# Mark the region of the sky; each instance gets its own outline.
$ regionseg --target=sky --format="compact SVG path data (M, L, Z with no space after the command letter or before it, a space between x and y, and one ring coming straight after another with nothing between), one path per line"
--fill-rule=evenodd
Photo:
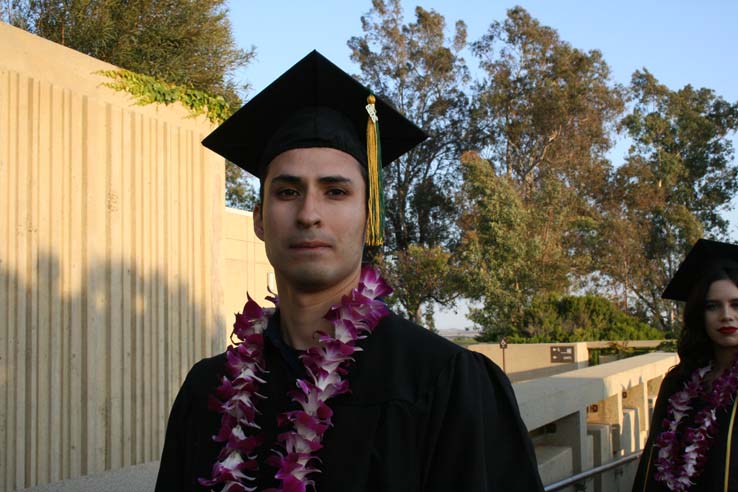
M710 88L730 102L738 101L738 2L731 0L710 0L704 1L666 0L589 0L537 0L513 2L497 0L403 1L406 22L412 22L416 5L443 14L450 29L458 19L467 23L469 41L477 40L486 32L492 22L504 20L507 10L519 4L541 23L557 30L561 39L582 50L599 50L611 68L613 81L626 85L634 71L645 67L662 83L674 90L687 85ZM229 0L230 15L237 44L243 48L256 47L256 59L237 75L239 82L251 84L250 96L257 93L311 50L315 48L349 73L358 73L358 67L350 61L349 38L362 35L361 17L371 9L371 0L258 1ZM459 313L437 316L437 328L463 328L472 324L463 317L463 307ZM731 223L731 241L738 242L738 211L725 213ZM627 142L620 141L610 157L616 165L627 147ZM465 56L474 76L476 59L468 52ZM732 203L738 209L738 196ZM738 139L734 138L734 145L738 148Z

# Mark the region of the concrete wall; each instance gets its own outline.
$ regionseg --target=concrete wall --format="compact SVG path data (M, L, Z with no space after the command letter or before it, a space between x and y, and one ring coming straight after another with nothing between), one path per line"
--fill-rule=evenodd
M101 86L107 80L95 72L114 67L0 23L0 492L158 459L169 406L188 368L200 358L222 350L224 329L220 255L224 186L224 161L199 145L212 126L202 118L190 118L182 107L138 107L126 96Z
M550 376L554 374L581 368L588 366L588 355L587 342L568 343L509 344L503 352L498 343L471 344L468 349L484 354L504 370L512 382L516 382ZM573 362L551 362L551 347L564 347L571 349Z
M544 485L555 481L568 469L576 473L604 464L642 449L649 429L652 403L665 373L679 361L675 353L654 352L609 363L562 373L549 377L521 382L513 385L523 419L527 427L533 434L540 465L545 464L541 469ZM587 490L615 492L630 490L637 462L632 462L623 469L608 472L587 484ZM571 448L571 453L564 453L560 448Z
M235 312L241 312L247 299L247 293L262 306L269 307L273 306L270 302L263 300L269 293L267 289L267 276L274 270L267 260L263 242L256 237L253 231L253 221L251 212L247 212L234 209L226 208L223 217L223 238L222 253L224 272L223 276L224 294L224 318L226 322L224 337L225 345L232 330ZM276 285L271 285L272 289L276 292Z

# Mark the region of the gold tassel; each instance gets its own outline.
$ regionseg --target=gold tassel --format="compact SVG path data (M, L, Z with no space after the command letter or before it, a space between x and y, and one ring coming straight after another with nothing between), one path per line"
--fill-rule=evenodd
M368 191L368 213L366 226L365 243L369 246L383 246L383 230L384 226L383 207L381 152L378 122L375 105L375 99L374 95L368 95L366 109L369 115L366 133L368 178L369 182Z

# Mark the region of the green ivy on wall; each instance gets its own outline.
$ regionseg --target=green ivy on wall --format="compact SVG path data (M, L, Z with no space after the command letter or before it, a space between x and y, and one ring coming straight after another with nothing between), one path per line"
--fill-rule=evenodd
M222 122L233 112L223 96L217 96L198 90L167 83L150 76L137 73L123 69L109 70L97 72L113 80L103 85L118 91L125 91L134 97L138 105L146 105L154 103L159 103L167 105L180 101L189 110L194 117L203 114L212 122L217 124Z

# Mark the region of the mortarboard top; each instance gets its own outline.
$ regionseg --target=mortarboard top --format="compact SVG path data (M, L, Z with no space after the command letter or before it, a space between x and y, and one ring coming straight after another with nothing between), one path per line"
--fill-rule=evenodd
M329 147L344 151L353 156L363 165L367 167L367 97L373 93L316 51L312 51L253 98L203 140L205 146L259 178L272 158L285 150L309 147ZM427 138L424 132L394 109L377 97L375 105L380 129L381 165L385 166Z
M738 245L704 239L700 239L694 245L663 292L662 298L680 301L687 301L693 287L700 281L701 277L712 269L722 267L726 267L738 269Z

